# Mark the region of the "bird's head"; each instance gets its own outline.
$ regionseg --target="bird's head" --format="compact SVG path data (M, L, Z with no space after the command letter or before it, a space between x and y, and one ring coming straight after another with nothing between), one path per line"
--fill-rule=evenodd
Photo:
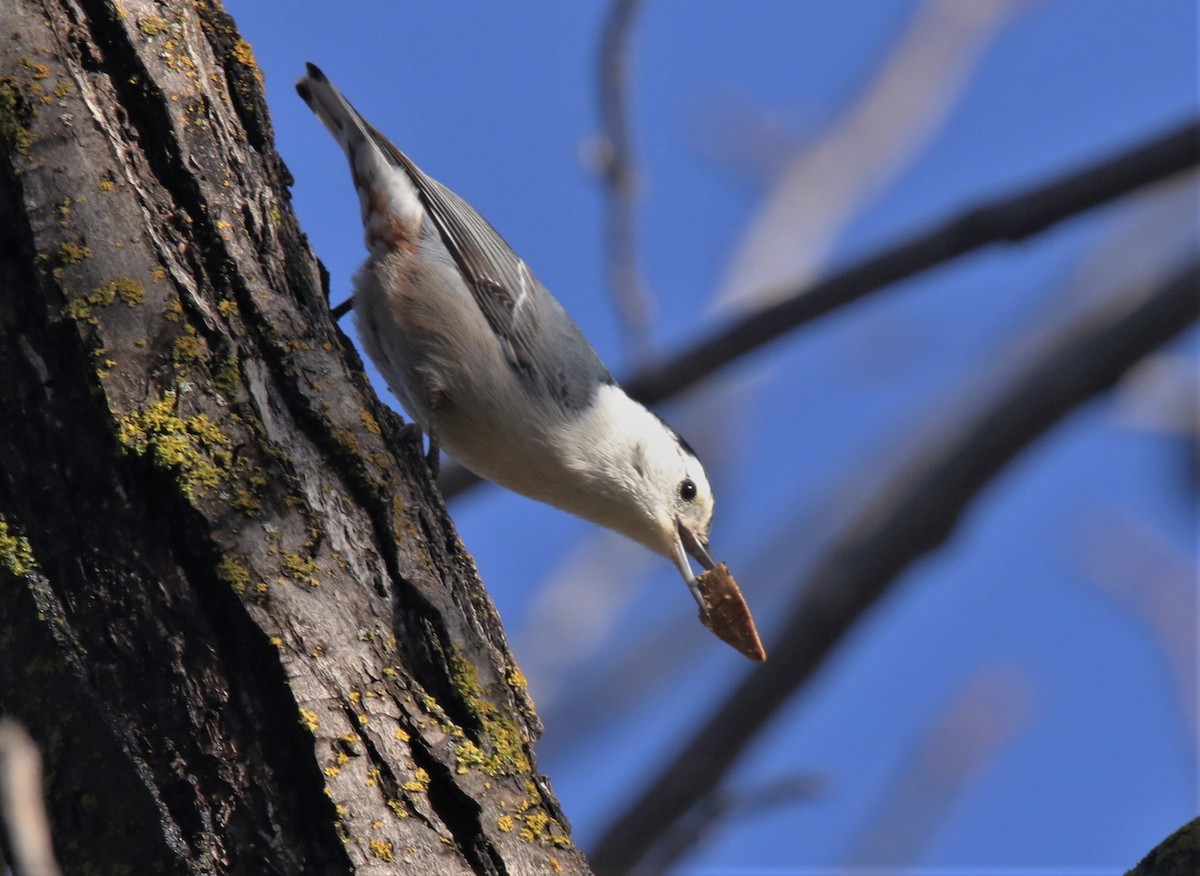
M689 555L705 570L715 566L707 548L715 501L707 475L691 447L666 423L614 385L602 386L588 412L561 433L560 452L564 454L566 465L578 479L568 490L545 494L546 500L601 525L617 531L672 560L699 602L695 575L689 561Z
M689 586L695 593L694 574L688 557L695 559L705 571L716 565L708 552L708 540L714 512L714 495L707 476L695 453L683 438L664 422L651 414L644 428L639 430L631 448L630 465L638 483L634 493L643 517L643 536L638 540L671 559Z

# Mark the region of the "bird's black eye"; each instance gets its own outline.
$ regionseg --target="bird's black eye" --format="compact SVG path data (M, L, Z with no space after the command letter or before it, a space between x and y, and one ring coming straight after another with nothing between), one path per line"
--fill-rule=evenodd
M679 486L679 495L682 500L686 502L690 502L697 496L697 488L694 482L689 478L682 481Z

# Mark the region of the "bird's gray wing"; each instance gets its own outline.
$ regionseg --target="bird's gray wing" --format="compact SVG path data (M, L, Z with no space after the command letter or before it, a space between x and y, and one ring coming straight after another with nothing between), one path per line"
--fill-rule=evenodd
M527 378L544 383L547 390L566 408L582 409L600 384L613 383L611 375L568 314L492 227L473 207L445 186L429 177L375 128L367 126L377 145L411 178L443 240L467 280L477 304L501 344L512 367Z

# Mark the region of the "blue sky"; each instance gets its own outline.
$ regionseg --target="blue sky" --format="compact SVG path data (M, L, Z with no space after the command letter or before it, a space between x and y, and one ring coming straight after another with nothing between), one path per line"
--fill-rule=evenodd
M716 830L687 862L687 873L820 872L861 857L867 838L898 831L894 801L906 782L948 802L900 863L952 872L1120 872L1197 810L1196 718L1179 685L1195 682L1195 498L1180 440L1129 414L1131 392L1086 405L987 488L945 549L913 566L739 764L734 790L793 773L821 776L820 794ZM714 458L719 502L712 544L736 573L766 633L848 497L868 493L943 415L978 400L981 374L1001 379L1029 337L1084 307L1123 271L1164 263L1195 242L1194 187L1190 198L1137 197L1065 224L1018 247L991 250L936 270L793 335L730 370L730 390L663 411ZM341 301L364 254L355 198L339 150L291 89L306 60L318 63L367 117L431 174L471 201L500 231L572 313L614 372L627 372L604 269L600 186L583 159L596 130L594 56L605 3L226 2L263 69L279 148L295 178L295 207ZM643 175L637 217L641 269L654 297L653 342L669 352L711 331L736 252L786 163L823 139L874 81L918 12L914 2L647 2L635 36L631 70L634 143ZM753 668L698 627L692 601L668 564L598 539L592 526L490 487L455 503L451 510L497 604L548 725L539 756L585 846L729 685ZM904 158L861 197L808 267L820 273L972 204L1145 139L1197 112L1197 8L1193 0L1029 0L991 30L954 93ZM933 780L951 744L918 757L931 728L962 702L997 739L951 793ZM1184 677L1135 604L1160 590L1183 617ZM603 573L611 556L616 597L597 608L560 580L568 562ZM614 683L612 668L649 640L659 647ZM714 404L734 425L708 435ZM1195 363L1195 336L1171 350ZM969 749L975 723L953 735Z

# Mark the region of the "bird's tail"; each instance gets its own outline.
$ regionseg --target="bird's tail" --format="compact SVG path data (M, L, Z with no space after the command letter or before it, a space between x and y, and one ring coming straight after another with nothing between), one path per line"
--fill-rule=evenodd
M350 164L355 186L359 194L368 248L376 255L398 244L398 238L413 238L419 231L425 212L417 191L408 175L388 155L388 150L396 150L353 107L317 66L308 62L306 75L296 82L296 90L343 149Z

